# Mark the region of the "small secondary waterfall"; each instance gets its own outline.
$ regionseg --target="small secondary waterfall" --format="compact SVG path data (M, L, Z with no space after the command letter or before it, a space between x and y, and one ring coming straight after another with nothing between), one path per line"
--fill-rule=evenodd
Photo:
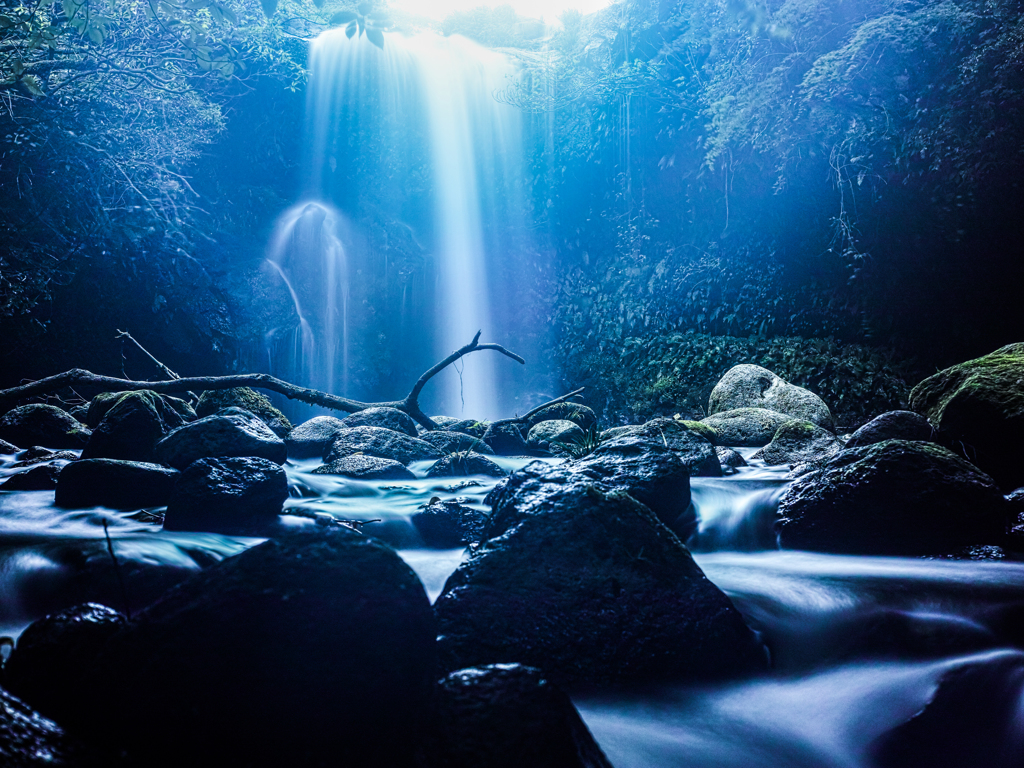
M298 315L311 325L313 355L301 327L302 344L292 345L302 357L288 364L304 384L349 394L338 371L351 363L382 366L366 361L384 345L402 344L432 363L468 341L481 329L485 340L503 338L510 322L507 286L495 284L508 248L506 233L512 228L522 233L522 119L518 110L495 100L493 93L505 87L513 68L506 58L459 37L387 35L382 50L360 35L350 39L341 28L321 33L311 47L305 200L282 218L269 256L289 282ZM504 416L497 399L501 384L494 355L487 353L466 357L458 369L446 371L431 384L426 405L437 412L480 419ZM393 264L399 238L423 249L423 281L414 288ZM337 228L328 225L340 212L370 232L356 245L338 240ZM319 263L322 280L298 284L299 258ZM399 396L400 392L370 392L357 389L352 396ZM361 350L361 362L344 358L352 334L352 350ZM351 291L354 316L346 323L345 293ZM399 301L388 299L399 279L405 279ZM322 323L313 322L313 304L326 313ZM382 388L395 383L386 375Z

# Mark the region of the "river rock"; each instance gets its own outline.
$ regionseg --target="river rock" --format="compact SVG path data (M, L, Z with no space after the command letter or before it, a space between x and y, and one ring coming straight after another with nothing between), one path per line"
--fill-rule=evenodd
M109 459L87 459L69 463L60 471L55 494L56 506L71 508L86 508L96 506L104 506L119 509L135 509L164 506L169 502L175 480L180 472L157 464Z
M710 394L708 414L713 415L742 408L758 408L778 412L793 418L812 422L823 428L834 432L835 427L832 415L826 404L818 396L806 389L790 384L769 370L756 365L742 364L733 367L723 375Z
M426 472L429 478L480 475L492 477L504 477L507 472L485 456L471 451L452 453L435 462Z
M482 439L487 430L490 425L490 422L474 420L475 419L463 419L445 423L443 428L449 431L459 432L473 437Z
M406 465L414 461L437 459L442 457L440 452L431 444L403 433L378 427L365 426L345 429L337 433L324 458L325 463L329 464L339 459L359 453L394 460Z
M435 675L435 627L426 593L412 569L390 548L373 539L336 528L316 528L311 532L280 536L226 560L173 589L109 641L84 685L85 697L73 726L126 753L132 765L181 766L410 766Z
M539 421L530 428L526 440L528 448L535 450L551 450L553 444L562 443L582 442L585 434L581 428L574 422L566 420Z
M373 456L361 455L352 455L334 461L316 468L312 472L316 474L328 474L339 475L361 480L410 480L415 479L415 475L398 461Z
M79 768L86 765L97 765L74 740L67 735L60 726L36 712L23 702L0 687L0 764L7 768Z
M476 453L493 456L494 452L484 440L461 433L444 430L423 431L419 436L420 439L431 444L442 454L448 454L457 452L472 451Z
M448 431L451 425L460 423L463 421L454 417L441 415L429 417L439 429Z
M918 413L907 411L898 410L881 414L855 431L847 443L845 447L853 448L894 439L914 441L928 441L932 439L934 431L926 419Z
M94 428L100 424L107 412L119 402L129 392L110 392L99 394L91 400L88 406L85 422L90 428ZM194 421L197 417L196 413L190 404L183 400L169 395L161 395L149 390L137 390L141 392L148 392L160 399L162 406L170 409L177 413L183 423Z
M456 768L591 768L611 768L567 694L547 679L539 669L515 664L497 664L451 672L436 687L426 752L428 765Z
M483 436L484 443L496 454L506 456L513 456L522 455L527 452L527 445L518 423L512 422L493 422Z
M79 454L71 450L54 451L44 447L38 446L34 446L19 453L17 457L19 460L9 465L12 468L28 467L37 465L44 462L50 463L59 461L62 462L74 461L78 459Z
M656 681L712 679L746 674L768 667L764 649L725 595L708 581L678 538L646 507L621 491L605 492L595 483L581 492L579 486L552 482L526 497L521 505L510 499L509 506L533 506L528 514L519 514L502 536L486 539L448 580L434 607L439 629L438 648L445 669L500 663L520 663L539 667L561 684L599 686Z
M902 555L945 554L969 544L987 544L1000 541L1006 527L1008 508L996 484L971 464L933 443L894 440L842 451L820 469L795 480L780 501L777 527L782 547L848 554Z
M0 455L13 455L19 450L18 447L9 442L5 440L0 439Z
M294 426L280 410L273 405L267 396L249 387L238 387L224 390L206 390L200 396L196 408L197 416L204 417L216 414L228 408L237 408L250 412L262 421L277 435L282 438L286 437Z
M551 420L563 420L572 421L585 431L596 425L597 420L596 415L592 409L584 405L570 402L562 402L545 407L532 416L527 422L527 427L531 428L542 421Z
M148 462L156 461L156 443L173 430L187 423L181 415L166 403L163 397L151 391L143 390L118 394L99 422L82 452L82 459L104 458Z
M720 412L714 415L706 417L700 421L715 429L719 436L719 444L725 446L762 447L768 444L780 427L793 418L785 414L761 408L739 408L734 410Z
M53 449L67 448L71 449L82 448L90 437L91 431L65 411L55 406L40 404L30 404L15 408L5 413L0 419L0 438L15 445L26 446L43 446Z
M716 448L716 452L722 469L723 475L731 475L736 474L739 468L748 466L748 464L739 452L729 447L721 446Z
M909 399L910 408L926 417L931 424L947 438L962 444L967 455L1007 491L1024 484L1024 342L1006 346L988 355L953 366L926 379L912 389Z
M403 433L413 437L418 437L417 423L408 414L395 408L385 407L372 407L352 414L341 420L345 428L364 426L380 427Z
M339 432L346 428L341 419L330 416L317 416L299 425L290 431L285 440L288 456L294 459L313 458L322 458Z
M843 442L832 433L809 421L789 420L778 429L769 444L754 454L753 458L763 460L768 466L791 465L813 462L818 463L828 460L844 448Z
M9 491L28 491L53 490L57 487L58 478L62 468L62 464L54 463L46 463L37 465L12 475L0 485L0 490Z
M185 469L176 480L164 520L164 530L199 531L236 535L265 535L276 522L288 497L287 474L277 463L258 457L202 458Z
M691 476L721 476L722 472L715 448L708 440L680 420L658 417L638 426L629 426L605 431L602 436L607 435L605 442L609 440L628 440L647 444L654 443L668 448L683 462Z
M5 687L45 716L61 722L73 707L73 700L84 674L94 663L106 641L127 624L124 614L98 603L84 603L35 621L18 637L17 646L4 669Z
M261 457L281 465L287 460L287 451L284 441L274 433L265 423L249 412L238 408L228 408L214 415L205 417L174 430L156 445L156 454L161 462L178 469L184 469L199 459L211 457Z
M468 506L455 499L439 500L438 498L411 517L411 521L422 539L425 545L432 548L449 549L478 542L483 538L488 516L483 512Z

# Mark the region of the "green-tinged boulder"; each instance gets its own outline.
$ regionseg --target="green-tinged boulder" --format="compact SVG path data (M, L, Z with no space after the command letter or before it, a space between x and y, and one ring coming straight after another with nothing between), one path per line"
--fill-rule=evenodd
M844 448L843 442L832 433L809 421L791 420L782 425L776 432L769 444L754 454L753 458L762 460L770 466L825 462Z
M584 405L570 402L563 402L547 406L536 413L527 421L527 429L543 421L552 420L566 420L577 424L581 429L586 430L594 426L597 420L596 415L592 409Z
M703 434L705 430L695 429L682 420L660 417L648 421L642 425L633 425L606 430L600 434L603 441L625 441L660 445L672 451L683 462L691 476L721 476L722 471L714 446Z
M812 422L823 428L834 431L835 427L832 415L828 407L820 397L806 389L790 384L774 373L757 365L744 364L735 366L725 373L710 393L708 413L712 415L741 408L759 408L778 412L793 418Z
M239 387L225 390L207 390L201 394L196 409L197 416L202 417L213 415L227 408L240 408L253 414L262 421L277 435L283 438L291 431L292 425L286 416L272 404L267 396L249 387Z
M97 427L108 412L124 398L133 392L109 392L99 394L92 399L88 405L85 423L91 428ZM160 395L150 390L137 390L137 392L147 392L161 401L161 409L166 408L174 411L180 419L179 424L194 421L197 417L196 413L190 404L179 398L167 395Z
M714 429L718 435L718 444L726 446L753 447L762 447L768 444L781 426L792 420L791 416L764 408L744 407L713 414L700 421L706 425Z
M967 545L999 543L1007 527L1009 508L994 481L971 464L934 443L893 440L842 451L817 470L794 481L780 501L777 528L782 548L839 553L906 556L951 553Z
M53 449L67 448L72 449L84 447L92 432L65 411L55 406L42 404L30 404L15 408L5 413L0 418L0 439L19 447L42 446Z
M82 459L104 458L146 462L156 461L156 444L173 430L186 424L187 420L168 404L165 398L149 390L119 393L96 426L82 453Z
M546 420L538 422L531 427L526 438L527 447L536 451L552 450L558 443L567 443L580 442L584 439L585 433L576 423L568 420Z
M1008 491L1024 484L1024 343L1016 343L1001 348L991 354L956 365L939 372L919 383L910 393L909 405L911 409L923 415L944 437L962 445L966 455Z

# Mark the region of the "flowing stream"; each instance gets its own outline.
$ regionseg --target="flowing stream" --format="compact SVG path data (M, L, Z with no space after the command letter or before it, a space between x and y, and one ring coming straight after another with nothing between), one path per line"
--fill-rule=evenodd
M701 522L690 546L709 579L724 590L770 649L774 668L768 676L707 686L667 685L639 692L574 698L581 714L616 768L648 766L885 768L907 764L878 749L885 735L923 709L951 670L976 670L979 683L963 687L963 731L944 732L950 741L927 765L1020 766L1024 762L1024 633L1024 563L837 556L776 550L767 524L787 483L780 469L753 466L729 478L693 478L693 502ZM153 599L165 584L251 546L260 539L164 532L147 512L126 513L107 509L64 510L53 507L53 492L0 492L0 632L16 636L33 618L86 598L121 607L124 600ZM435 550L425 548L409 518L432 497L461 498L480 509L492 477L425 479L426 463L411 466L419 479L405 482L362 482L311 473L315 461L287 464L292 494L283 519L296 526L311 525L310 514L358 520L381 519L364 529L391 543L420 577L432 602L465 555L463 549ZM118 590L104 534L105 522L128 587ZM0 457L0 475L11 475L16 456ZM497 458L506 471L522 466L527 460Z

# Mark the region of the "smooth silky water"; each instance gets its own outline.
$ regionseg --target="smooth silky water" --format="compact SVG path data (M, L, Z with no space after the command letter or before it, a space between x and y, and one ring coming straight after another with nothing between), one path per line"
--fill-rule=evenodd
M993 629L1024 604L1024 564L826 555L776 550L768 523L787 484L783 470L752 466L729 478L693 478L691 496L701 524L690 543L696 559L711 581L724 590L770 649L774 670L767 676L708 686L667 685L628 694L576 697L576 705L616 768L653 766L870 768L875 740L925 707L943 674L962 666L1024 660L1020 651L1001 645ZM135 560L172 569L181 577L262 541L211 534L165 533L145 516L106 509L66 510L53 507L53 492L0 492L0 632L16 636L48 603L59 604L61 594L75 593L73 553L83 552L96 561L98 570L111 567L104 537L104 521L122 568ZM318 514L349 520L381 520L362 529L391 543L420 577L432 602L466 554L464 549L434 550L425 548L409 518L432 498L459 498L480 510L494 478L424 478L427 463L414 464L415 481L365 482L311 473L318 461L287 463L291 493L283 519L295 527L313 525ZM1016 679L1007 681L1020 704L1008 740L1024 745L1024 691ZM528 459L495 459L508 472L524 465ZM0 474L9 475L14 457L3 457Z

